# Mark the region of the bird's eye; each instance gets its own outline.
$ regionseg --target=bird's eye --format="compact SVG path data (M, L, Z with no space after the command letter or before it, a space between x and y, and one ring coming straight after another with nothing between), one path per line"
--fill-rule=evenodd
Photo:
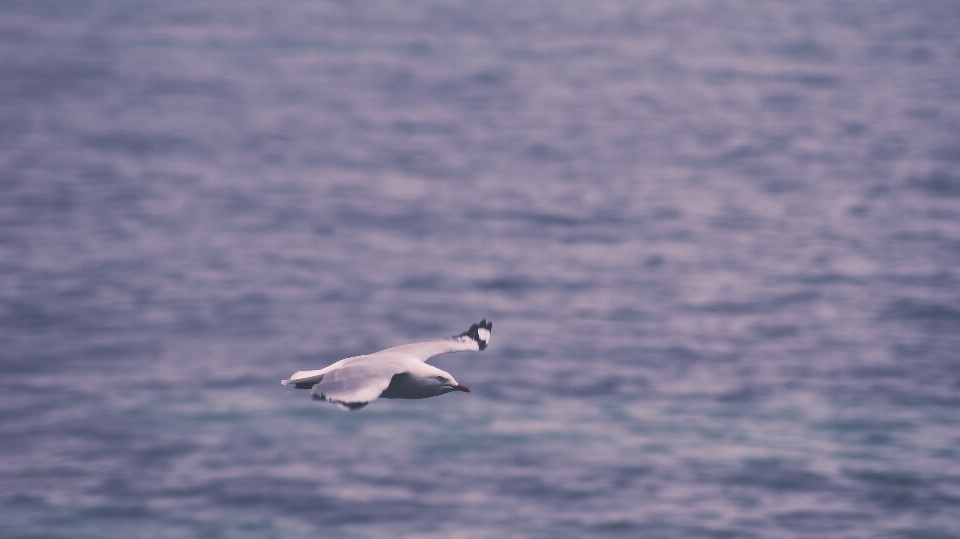
M446 381L445 377L441 376L437 376L437 380L442 383L446 382Z

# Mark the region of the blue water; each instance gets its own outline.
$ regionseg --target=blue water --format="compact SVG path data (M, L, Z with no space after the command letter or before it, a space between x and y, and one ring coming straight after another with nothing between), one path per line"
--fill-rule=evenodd
M953 2L630 2L448 1L370 2L276 1L192 2L187 1L0 1L0 537L15 539L240 538L960 538L960 4ZM494 321L493 342L485 352L445 355L432 362L474 390L420 401L382 400L349 414L278 383L292 373L396 344L458 334L483 316Z

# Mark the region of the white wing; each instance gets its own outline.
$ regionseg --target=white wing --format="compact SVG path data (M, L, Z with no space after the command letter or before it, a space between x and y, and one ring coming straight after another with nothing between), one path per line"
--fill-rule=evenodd
M295 385L299 388L304 388L309 389L314 384L319 382L324 378L324 374L333 370L344 367L348 365L366 360L370 356L365 355L361 356L356 356L342 359L322 369L306 371L297 371L288 379L280 381L282 385Z
M440 354L459 351L475 351L480 350L478 342L468 337L455 337L453 338L402 345L390 348L371 354L342 359L322 369L296 372L288 379L280 381L284 385L294 385L298 388L307 389L324 380L326 374L359 363L365 364L370 361L386 363L412 359L425 363L430 358Z
M455 337L402 345L386 349L371 356L385 355L392 355L409 357L424 362L437 355L453 352L464 351L479 351L486 348L491 338L492 322L483 321L473 324L467 331Z
M465 337L456 338L414 343L389 348L371 355L374 356L402 356L412 358L424 362L433 357L441 354L460 351L478 351L479 347L476 341Z
M359 409L379 397L390 384L392 377L399 372L395 365L376 362L365 362L329 371L322 375L322 380L314 385L311 391L312 399L327 401L335 404L342 409L351 410Z

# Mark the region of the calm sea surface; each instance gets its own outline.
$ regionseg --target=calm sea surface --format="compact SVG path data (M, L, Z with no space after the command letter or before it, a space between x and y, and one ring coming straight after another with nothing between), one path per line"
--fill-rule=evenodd
M13 539L254 538L955 538L960 536L960 10L958 2L514 1L433 2L6 0L0 2L0 537ZM402 343L457 334L482 317L495 321L490 349L434 359L474 391L419 401L385 400L349 414L278 383L293 372Z

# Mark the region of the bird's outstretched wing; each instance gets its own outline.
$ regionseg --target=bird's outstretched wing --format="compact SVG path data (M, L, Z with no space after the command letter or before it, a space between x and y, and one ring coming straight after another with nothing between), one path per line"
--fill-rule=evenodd
M391 365L372 362L365 362L361 364L348 366L327 372L323 376L321 381L312 386L311 397L315 400L328 401L343 409L354 410L361 408L379 397L390 384L392 377L399 372Z
M433 357L441 354L460 351L480 351L485 349L489 343L491 337L492 323L482 319L479 323L475 323L466 331L457 336L450 338L402 345L386 349L370 356L385 355L400 355L417 359L424 362Z

